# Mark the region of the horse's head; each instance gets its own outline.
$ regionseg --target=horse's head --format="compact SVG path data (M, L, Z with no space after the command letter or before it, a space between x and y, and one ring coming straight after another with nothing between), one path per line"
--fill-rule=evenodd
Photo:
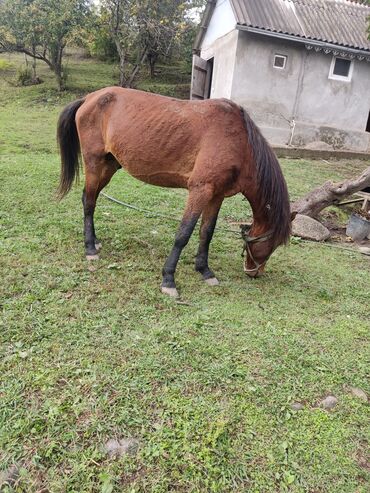
M273 240L273 230L257 235L252 234L252 225L243 225L241 227L244 244L243 254L246 252L244 264L244 272L250 277L255 278L263 274L266 263L273 252L275 248L275 243Z
M244 243L243 256L245 252L244 271L249 277L256 278L263 274L266 263L278 245L288 241L289 237L283 238L283 241L277 239L274 230L270 229L262 233L256 233L254 225L241 225L241 232ZM295 218L297 213L293 211L290 216L291 223Z

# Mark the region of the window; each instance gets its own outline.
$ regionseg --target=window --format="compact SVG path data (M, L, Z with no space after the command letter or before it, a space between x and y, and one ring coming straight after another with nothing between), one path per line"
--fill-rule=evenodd
M332 79L346 81L351 81L352 77L353 69L353 65L354 65L353 61L345 58L333 57L330 69L329 78Z
M366 128L366 132L370 132L370 113L369 111L369 115Z
M281 70L285 69L287 60L287 56L283 55L276 54L274 58L274 68L281 69Z

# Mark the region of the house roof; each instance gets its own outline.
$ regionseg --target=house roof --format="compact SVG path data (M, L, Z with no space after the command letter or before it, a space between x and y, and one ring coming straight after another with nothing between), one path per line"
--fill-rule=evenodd
M262 29L271 32L287 34L310 40L316 40L345 47L349 47L362 50L370 51L370 42L367 35L367 19L370 15L370 7L346 0L263 0L231 0L232 5L238 24Z
M237 27L261 33L292 36L302 41L307 40L316 41L347 48L370 52L370 43L367 32L368 24L367 20L370 16L370 7L360 3L346 0L230 0L235 15ZM210 1L211 9L215 8L215 1ZM200 48L201 40L197 39L200 43L195 49ZM209 22L210 14L209 10L207 17Z

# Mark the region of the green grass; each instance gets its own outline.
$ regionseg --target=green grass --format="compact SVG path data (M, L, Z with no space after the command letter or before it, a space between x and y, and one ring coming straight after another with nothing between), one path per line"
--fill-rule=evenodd
M113 82L114 67L89 60L69 60L71 90L59 96L47 71L40 71L45 84L19 89L0 81L0 306L0 470L18 463L21 472L16 487L7 491L32 492L255 492L366 493L370 476L365 461L368 439L369 407L349 392L349 385L368 390L369 260L354 253L311 243L298 243L278 250L269 261L266 277L256 281L246 279L242 269L240 238L218 230L211 247L211 265L223 284L214 290L204 285L192 268L197 241L195 234L180 261L177 278L185 305L163 297L159 291L161 267L173 241L177 223L130 211L101 198L96 213L96 227L105 247L95 271L89 271L83 255L81 196L81 184L60 204L54 198L60 168L55 142L55 125L60 108L79 94ZM114 177L108 193L146 209L181 216L185 192L147 186L120 172ZM331 178L336 179L357 172L365 163L328 163L282 160L292 198ZM101 446L111 437L140 439L139 455L109 460ZM230 229L230 220L245 219L251 212L239 196L224 202L218 227ZM318 401L332 393L340 400L332 413L317 408ZM290 411L294 400L304 403L304 411ZM167 83L166 92L178 90ZM141 88L154 83L143 80Z

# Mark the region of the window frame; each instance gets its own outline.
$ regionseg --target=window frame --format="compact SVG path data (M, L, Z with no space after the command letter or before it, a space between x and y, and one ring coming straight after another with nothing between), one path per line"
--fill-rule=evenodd
M353 59L349 59L342 56L336 55L335 54L332 58L329 74L329 79L346 82L351 82L353 74L354 66L354 61ZM335 66L336 62L337 59L341 59L344 60L349 61L350 64L348 76L342 76L335 74L334 73Z
M288 56L283 54L275 53L274 56L273 64L273 68L280 70L285 70L287 65ZM285 59L284 60L284 64L283 67L276 66L275 63L277 57Z

